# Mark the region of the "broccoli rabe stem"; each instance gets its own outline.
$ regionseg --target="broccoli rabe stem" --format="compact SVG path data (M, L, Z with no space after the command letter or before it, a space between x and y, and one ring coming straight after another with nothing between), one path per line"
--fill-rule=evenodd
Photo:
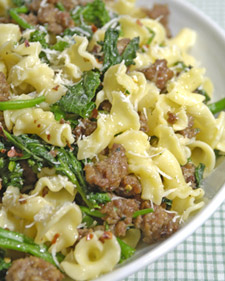
M52 256L48 251L48 250L47 246L43 245L39 245L35 243L34 243L32 239L20 233L3 229L4 228L0 228L0 247L6 249L14 250L22 252L27 253L40 258L56 266L57 266ZM57 258L60 263L64 258L64 256L58 253Z
M12 100L8 101L0 102L0 110L4 111L5 110L14 110L26 108L32 107L41 103L44 101L45 101L45 97L43 96L32 99L24 100Z
M31 29L34 27L31 25L21 17L20 18L19 13L26 13L28 12L28 8L25 6L20 6L22 7L14 8L10 9L9 12L10 15L13 20L15 20L16 23L24 29Z
M225 110L225 98L223 98L218 101L214 103L209 104L208 106L210 110L213 114L219 113L220 111Z

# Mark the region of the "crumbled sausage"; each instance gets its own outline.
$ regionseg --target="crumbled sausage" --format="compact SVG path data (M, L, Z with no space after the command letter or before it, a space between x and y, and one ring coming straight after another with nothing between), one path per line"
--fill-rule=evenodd
M84 168L86 175L86 179L89 184L97 186L103 191L112 191L119 187L121 182L122 178L128 174L128 166L127 159L125 154L125 150L122 145L118 144L114 144L107 158L94 164L94 165L87 164Z
M114 231L116 236L121 236L121 237L126 235L126 230L128 225L132 223L132 219L133 213L139 210L139 204L140 204L137 200L133 199L131 199L119 198L107 203L101 210L101 212L105 215L102 219L106 221L109 225L115 225Z
M190 183L191 186L194 190L197 186L196 183L195 172L195 168L196 168L194 164L190 162L189 162L183 166L181 166L182 172L186 183Z
M32 13L28 13L30 14L20 14L21 19L22 18L26 21L31 25L33 26L38 24L38 20L37 16Z
M116 194L123 197L127 198L131 197L135 197L136 195L141 193L142 189L141 183L135 175L130 174L122 178L120 185L115 191Z
M18 259L14 261L13 262L6 275L6 281L60 281L62 280L64 276L63 275L56 267L49 263L39 258L32 256L22 259Z
M145 113L142 111L140 113L139 111L140 125L140 130L146 133L149 131L148 120Z
M147 16L153 19L159 19L159 22L165 27L167 35L167 37L171 38L171 33L169 28L168 25L168 21L170 13L168 6L169 5L161 4L154 4L153 8L149 10L145 9Z
M102 111L110 112L110 111L112 107L112 105L108 100L104 100L99 106L99 110L104 110Z
M129 43L130 41L130 39L128 38L121 38L123 39L119 39L117 43L117 46L118 52L121 56Z
M161 90L164 90L168 81L174 76L174 74L172 70L167 67L167 61L164 59L160 59L162 60L157 59L154 64L153 64L149 67L141 70L139 71L143 72L146 78L147 79L155 83L157 87Z
M39 23L44 24L48 24L47 27L48 31L52 32L54 34L59 34L63 32L66 28L69 28L74 26L74 22L70 16L69 12L65 11L60 11L51 4L47 4L46 6L40 7L37 14L38 22Z
M9 98L10 92L9 94L10 87L6 80L6 78L3 72L0 72L0 101L5 101L9 99Z
M182 135L187 138L191 138L190 139L196 136L199 131L199 129L195 128L194 127L194 117L189 115L188 118L188 125L184 130L178 131L176 132Z
M78 139L83 136L88 136L92 134L95 130L97 127L97 123L96 121L92 121L86 118L84 119L82 119L78 125L77 125L73 131L76 137L76 139Z
M178 119L178 116L174 113L169 111L167 112L168 118L167 119L168 123L173 124L175 124Z
M34 185L36 182L37 181L37 177L36 173L33 172L32 168L28 165L27 161L20 161L22 169L23 169L24 185Z
M154 212L139 216L135 219L135 227L141 229L143 236L143 241L150 244L161 240L166 238L176 231L178 228L179 224L178 220L173 220L175 216L175 214L174 213L170 213L160 206L156 205L154 205Z

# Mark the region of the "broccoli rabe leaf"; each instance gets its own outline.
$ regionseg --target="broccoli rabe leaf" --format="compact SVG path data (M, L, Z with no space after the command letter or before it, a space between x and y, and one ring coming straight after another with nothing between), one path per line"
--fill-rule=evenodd
M94 0L94 1L84 6L80 6L77 10L77 7L73 12L72 10L71 16L76 24L80 25L83 21L84 21L89 24L93 24L97 26L97 27L101 27L107 23L110 19L110 17L107 10L106 10L104 2L101 0Z
M74 154L71 150L64 148L54 148L46 143L35 136L30 137L26 135L15 136L6 131L7 130L2 129L5 136L8 142L9 142L21 150L25 154L29 157L30 162L33 162L33 164L40 168L43 167L55 167L56 173L67 176L71 182L75 185L83 200L87 205L88 207L92 208L95 206L93 202L88 199L88 194L87 185L84 179L82 166L81 162L79 162Z
M25 4L25 1L23 0L12 0L12 2L15 6L19 7Z
M57 104L62 111L69 113L73 113L78 115L84 118L90 115L90 114L95 107L95 103L91 100L95 97L95 93L100 84L100 77L99 73L91 71L88 72L85 72L81 81L76 84L72 86L67 86L68 89L65 96L62 97L57 103Z
M35 243L32 239L20 233L12 231L6 230L0 227L0 247L7 249L14 250L22 252L27 253L40 258L47 261L56 266L57 266L52 256L48 251L48 247L45 245L39 245ZM61 262L64 258L65 257L61 254L57 254L56 256L59 262Z
M5 252L4 250L0 248L0 280L4 281L5 280L5 276L7 271L11 265L10 259L8 262L5 258Z
M211 99L207 92L203 89L199 88L198 87L195 91L195 93L197 93L203 95L205 98L204 103L208 103Z
M45 38L47 34L47 32L45 32L38 30L36 30L30 34L30 38L29 41L32 42L39 42L42 46L44 48L48 48L48 43L47 43Z
M110 66L121 63L124 60L125 65L128 66L132 64L134 64L134 60L136 57L136 53L139 47L139 37L136 37L131 40L126 47L122 55L120 55L117 48L117 44L119 36L120 31L118 29L108 28L105 34L105 36L102 49L104 54L103 68L103 72L105 72Z
M201 182L203 178L204 168L205 170L205 165L202 163L200 163L195 169L195 174L196 184L196 188L200 187Z
M119 262L121 263L129 258L135 253L135 249L131 247L127 244L117 237L117 240L120 246L121 250L121 255L120 260Z
M91 38L93 34L93 32L91 26L85 25L87 24L82 23L79 27L68 28L63 32L63 36L71 36L75 35L84 36L88 38L86 39L91 39Z

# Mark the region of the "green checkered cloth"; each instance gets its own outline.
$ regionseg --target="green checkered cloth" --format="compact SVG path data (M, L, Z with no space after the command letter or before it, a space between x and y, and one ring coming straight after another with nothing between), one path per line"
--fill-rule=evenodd
M176 247L175 249L147 267L123 280L124 281L203 281L225 281L225 201L222 205L206 223L184 242ZM182 0L184 1L188 1L203 11L222 27L225 29L225 0Z

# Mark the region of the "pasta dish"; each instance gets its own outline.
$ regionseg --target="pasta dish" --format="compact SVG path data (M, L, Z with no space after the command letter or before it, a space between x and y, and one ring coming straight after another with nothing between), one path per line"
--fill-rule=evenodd
M169 9L167 5L152 3L151 9L136 6L134 0L105 1L101 0L0 0L0 222L0 279L8 281L47 280L51 281L70 280L84 281L93 279L111 270L131 257L140 243L152 244L170 236L192 215L204 206L204 187L201 181L214 169L217 157L225 154L225 98L212 104L213 85L205 70L189 52L196 40L196 31L184 27L176 36L172 35L168 25Z

